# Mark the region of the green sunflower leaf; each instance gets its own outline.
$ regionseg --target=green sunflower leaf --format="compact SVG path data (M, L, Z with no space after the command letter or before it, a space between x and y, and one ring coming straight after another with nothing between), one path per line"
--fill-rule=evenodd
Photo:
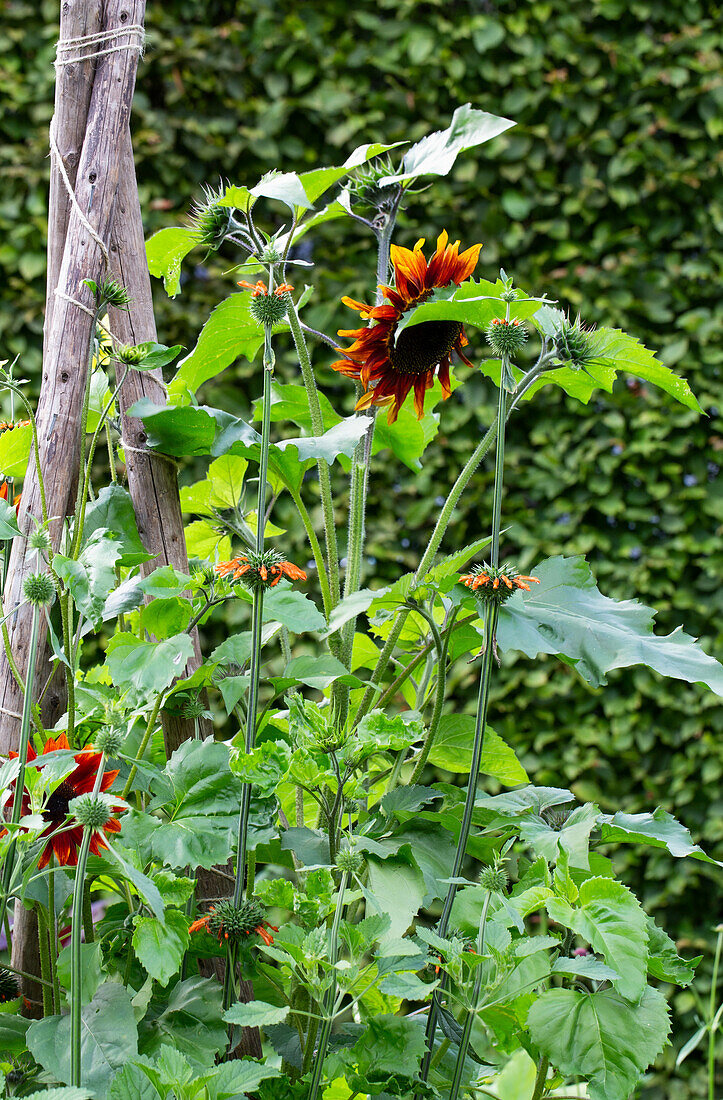
M410 147L403 158L401 174L383 179L385 186L410 181L425 175L447 176L461 152L480 145L516 125L512 120L475 109L469 103L457 108L447 129L431 133Z
M146 242L146 256L150 274L158 278L162 278L166 292L169 297L175 297L180 291L180 282L181 264L186 255L198 244L198 237L192 229L179 227L162 228Z

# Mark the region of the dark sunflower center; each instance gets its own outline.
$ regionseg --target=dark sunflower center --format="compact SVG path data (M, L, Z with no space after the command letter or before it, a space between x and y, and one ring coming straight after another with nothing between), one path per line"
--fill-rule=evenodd
M458 322L444 320L426 322L416 326L404 329L398 336L395 344L389 346L389 359L393 369L399 373L416 376L424 374L439 364L453 350L459 339L463 326Z
M48 821L64 821L68 813L69 802L76 796L76 792L68 782L63 782L50 796L42 812L43 818Z

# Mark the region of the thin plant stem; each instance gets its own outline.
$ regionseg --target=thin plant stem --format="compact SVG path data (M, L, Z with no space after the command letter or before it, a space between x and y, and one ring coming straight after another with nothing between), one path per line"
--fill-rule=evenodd
M449 643L459 609L455 608L452 613L438 653L437 681L436 685L434 709L427 734L410 780L410 785L418 783L425 767L435 740L442 714L444 704L446 688L446 668Z
M339 558L334 515L330 468L326 460L319 458L317 464L324 530L331 606L336 606L340 599ZM301 371L303 384L306 391L312 430L315 437L324 433L324 424L319 395L308 349L295 304L289 291L285 296L287 308L287 316Z
M498 601L490 600L485 603L484 624L484 652L481 669L472 758L460 832L449 885L438 927L438 934L442 937L446 936L457 890L456 882L461 872L472 822L479 773L484 744L496 632L499 609ZM498 400L497 439L492 529L492 566L498 566L504 451L504 442L507 401L501 378ZM426 1052L423 1060L420 1074L422 1081L427 1082L438 1018L438 998L435 992L432 997L426 1031Z
M40 606L35 602L32 609L31 627L28 652L28 662L25 681L18 753L19 770L16 780L11 811L10 822L13 826L17 826L22 815L22 807L30 732L30 722L38 644L40 612ZM2 880L2 916L5 917L7 901L13 877L15 860L16 841L14 837L5 857Z
M54 1011L60 1011L60 993L59 978L57 972L58 936L56 906L55 901L55 857L53 853L50 859L48 870L48 878L47 882L48 892L48 904L50 955L50 966L53 989L53 999Z
M708 1100L715 1100L715 1059L716 1033L715 1020L718 977L723 943L723 925L719 926L715 953L709 1004L709 1025L708 1048Z
M476 971L471 1006L466 1014L459 1045L456 1063L449 1096L449 1100L457 1100L467 1054L471 1033L480 996L482 983L482 968L478 966ZM483 955L485 938L486 924L491 894L489 889L486 893L477 937L476 952L479 956Z
M159 693L156 699L152 710L148 720L146 728L133 764L129 773L128 778L121 793L121 798L125 800L130 792L134 778L138 770L137 763L141 761L151 737L161 706L163 694Z
M330 974L330 985L325 997L325 1013L323 1017L308 1096L308 1100L317 1100L323 1071L323 1066L334 1019L334 1006L336 998L336 983L334 967L338 959L338 934L344 906L344 897L349 876L347 871L343 871L330 936L329 950Z
M38 944L41 974L43 1009L44 1016L52 1015L54 1010L52 981L50 974L50 959L47 917L43 905L37 905L37 912Z
M538 1070L533 1094L531 1100L541 1100L546 1089L546 1083L549 1066L549 1061L545 1056L541 1056L538 1066Z
M331 593L323 554L308 511L302 500L299 492L291 491L291 496L297 509L307 535L316 566L325 614L328 618L332 611Z
M85 826L78 856L73 895L71 918L71 968L70 1011L70 1060L71 1064L70 1081L71 1086L79 1087L81 1083L81 993L82 973L81 944L82 919L84 884L90 845L94 829Z

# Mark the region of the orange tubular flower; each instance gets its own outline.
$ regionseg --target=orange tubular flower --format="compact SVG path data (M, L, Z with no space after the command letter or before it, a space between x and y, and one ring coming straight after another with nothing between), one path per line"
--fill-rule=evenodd
M236 284L240 287L251 290L253 299L262 296L268 296L269 292L266 283L260 280L253 284L245 280L241 280ZM293 291L293 286L284 282L274 289L273 294L278 297L282 297L287 292Z
M530 591L530 583L540 584L539 579L533 576L519 574L513 566L508 564L497 567L485 564L477 567L470 573L460 576L460 582L470 588L478 597L502 603L517 590Z
M331 364L333 369L362 383L367 389L356 405L357 411L374 405L388 407L388 422L393 423L410 391L414 389L415 412L420 420L423 416L425 395L438 375L445 400L450 394L450 357L453 352L467 364L472 365L461 350L468 342L461 322L446 320L430 321L405 329L396 337L398 323L404 314L428 299L435 289L454 284L459 285L470 277L478 261L481 244L476 244L459 255L459 240L450 246L446 230L438 237L436 250L428 263L421 250L425 239L418 240L413 250L392 245L390 254L394 270L394 287L380 287L388 303L372 307L347 297L341 298L345 304L358 311L362 319L375 321L371 326L352 330L339 330L339 335L355 339L348 349L339 348L345 357Z
M8 483L4 480L0 485L0 499L8 500L9 492ZM18 514L21 500L21 494L16 494L13 499L13 505L15 506L16 514Z
M61 866L77 866L78 859L77 852L83 838L83 826L77 825L58 833L68 816L69 803L76 797L93 791L102 754L89 748L76 754L74 758L76 767L50 795L41 812L41 816L49 824L40 836L49 838L38 863L38 868L43 869L54 855L57 864ZM42 756L63 749L70 749L66 734L60 734L57 738L48 740L43 747ZM95 830L90 843L90 852L98 856L106 846L100 831ZM105 771L99 788L102 793L108 791L118 774L118 770ZM103 829L107 834L116 833L121 830L121 822L110 816ZM24 790L21 810L24 815L30 813L30 794ZM29 762L38 757L30 744L27 758ZM125 806L113 806L114 812L122 812ZM10 751L9 758L16 758L18 753Z
M236 908L230 899L226 899L211 907L206 915L193 922L189 928L189 934L202 930L218 937L219 943L227 942L236 943L255 932L268 947L274 942L267 929L278 931L278 927L270 925L265 919L262 906L256 900L245 900Z
M277 551L269 550L260 555L250 552L225 562L219 562L215 567L215 572L222 577L230 576L233 581L241 580L251 588L261 587L266 588L274 587L285 577L292 581L308 579L306 573L292 563L285 560Z

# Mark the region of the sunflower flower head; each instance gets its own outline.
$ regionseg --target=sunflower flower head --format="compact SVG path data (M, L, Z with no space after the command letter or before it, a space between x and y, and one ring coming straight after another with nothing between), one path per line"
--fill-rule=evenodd
M520 320L516 319L507 320L502 318L494 318L486 328L486 337L490 346L497 355L514 358L523 346L527 338L527 332Z
M337 349L345 356L331 365L334 370L361 383L366 389L355 408L362 410L374 405L388 408L388 422L393 423L409 393L413 390L415 410L419 420L423 417L426 392L439 377L444 399L450 397L450 358L453 353L471 366L462 350L468 343L461 322L449 320L433 320L399 330L399 323L404 315L427 300L437 288L460 284L470 277L476 266L482 245L476 244L459 254L459 240L450 245L446 231L438 237L436 250L427 262L422 249L424 239L419 240L411 250L392 245L390 255L394 271L394 286L381 286L386 303L373 307L345 296L342 301L360 314L361 320L373 323L357 329L339 331L339 336L353 338L350 347Z
M269 924L265 919L265 912L260 903L254 899L248 899L241 902L239 906L234 906L232 899L224 899L211 908L205 916L193 922L188 931L193 933L202 929L217 937L220 943L227 942L234 944L240 943L252 934L257 934L267 946L274 942L267 929L278 931L277 927Z
M79 848L83 835L83 826L76 821L67 823L73 816L69 805L80 796L93 793L103 754L89 746L73 756L73 769L48 796L40 812L46 827L41 834L41 839L47 840L37 866L41 871L53 856L58 866L77 866ZM114 815L127 809L126 804L111 799L104 823L94 831L89 851L96 856L107 846L103 835L120 832L121 824ZM48 739L39 758L32 745L28 746L27 763L38 760L36 767L43 768L42 757L62 750L71 751L67 737L63 732L56 738ZM118 775L117 770L103 772L98 791L103 794L109 790ZM23 792L22 811L23 817L31 812L30 796L27 789ZM11 750L9 758L16 758L18 754Z
M287 311L287 305L284 299L287 292L293 291L293 285L285 283L281 284L270 293L266 284L261 279L254 284L242 279L237 285L251 291L250 313L257 322L266 325L277 325L285 318Z
M534 576L522 575L512 565L507 564L497 567L487 564L473 568L470 573L460 576L460 582L472 590L477 597L486 601L493 601L499 604L503 603L517 590L530 591L530 583L541 583Z
M285 560L277 550L269 549L260 554L250 551L225 562L219 562L214 569L220 577L229 577L233 581L241 581L251 589L275 587L284 577L292 581L306 580L306 573L293 564Z

